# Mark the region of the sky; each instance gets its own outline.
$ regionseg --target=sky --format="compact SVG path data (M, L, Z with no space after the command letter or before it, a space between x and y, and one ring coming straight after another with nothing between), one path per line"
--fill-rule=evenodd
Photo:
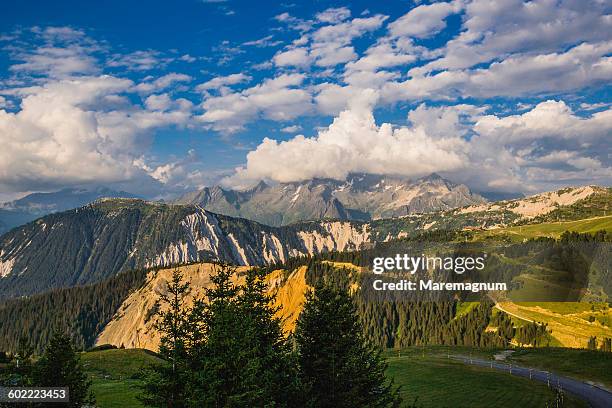
M233 188L246 188L260 181L291 182L317 178L344 179L349 173L364 172L415 178L436 172L475 191L535 193L570 185L612 185L611 145L612 3L604 0L496 0L414 1L288 2L202 0L103 2L22 0L5 4L0 19L0 202L32 192L105 185L151 198L165 198L217 183Z

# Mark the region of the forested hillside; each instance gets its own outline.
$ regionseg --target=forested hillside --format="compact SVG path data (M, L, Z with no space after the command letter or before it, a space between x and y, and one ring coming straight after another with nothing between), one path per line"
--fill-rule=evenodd
M373 295L370 287L375 276L368 271L374 257L397 252L412 244L435 238L437 251L449 248L456 253L466 250L463 233L432 231L419 237L382 243L373 248L349 252L330 252L313 256L303 256L267 266L268 283L279 299L282 317L289 318L286 328L289 332L300 311L305 291L322 281L351 290L369 340L380 347L403 347L412 345L435 344L492 347L505 347L512 341L523 344L542 345L554 343L545 327L525 321L518 325L497 308L493 310L494 302L481 294L451 293L434 301L428 298L410 298L400 294ZM147 340L153 333L154 316L158 306L156 299L170 269L126 272L94 284L57 290L34 296L6 301L0 308L0 349L14 350L18 346L20 338L26 336L34 347L41 347L55 327L65 327L75 338L81 347L86 348L101 340L131 347L157 343ZM607 289L605 277L588 271L597 271L600 245L609 245L609 235L602 232L595 234L566 233L559 239L534 239L504 247L504 257L493 257L485 272L493 279L522 283L512 288L505 299L516 293L520 296L543 296L537 292L539 285L532 286L535 274L546 264L545 282L553 282L557 274L566 287L558 287L556 294L547 289L546 296L574 296L578 293L592 297ZM181 266L187 277L192 280L195 294L209 284L210 266L200 264L193 267ZM601 338L612 335L609 324L605 322L601 328L592 332ZM573 285L582 285L591 292L572 291ZM468 301L481 303L476 307L465 307ZM581 301L581 297L568 297L564 300ZM127 298L137 292L137 297ZM573 281L566 281L571 274Z
M260 265L282 261L292 256L335 250L345 251L356 249L369 240L367 225L344 222L313 222L278 228L265 226L249 220L216 215L194 206L168 205L137 200L116 199L102 201L77 209L47 216L0 236L0 299L39 293L52 289L85 284L99 281L126 270L193 262L219 260L239 265Z

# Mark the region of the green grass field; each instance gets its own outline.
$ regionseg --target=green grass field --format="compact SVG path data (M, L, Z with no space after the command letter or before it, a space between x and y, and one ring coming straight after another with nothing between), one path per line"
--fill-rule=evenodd
M411 403L417 398L416 406L425 408L458 407L488 408L543 407L554 398L554 393L543 384L505 373L481 367L468 366L459 361L448 359L442 355L432 354L429 349L423 358L417 349L413 354L409 352L399 357L392 357L388 359L389 366L387 372L388 376L393 377L396 385L400 385L402 396L406 402ZM586 407L586 404L567 395L565 407Z
M92 390L96 398L97 406L101 408L140 408L145 407L138 401L137 396L139 392L140 381L132 379L115 380L93 379Z
M607 311L608 307L606 303L602 302L521 302L522 306L532 307L539 306L543 308L562 315L580 314L586 312L601 313L601 311Z
M612 311L603 304L599 303L594 304L583 302L569 302L565 305L561 302L500 302L496 306L514 318L519 318L525 320L546 323L551 335L557 341L549 343L550 347L560 345L564 347L579 348L586 348L587 343L590 336L595 336L599 339L612 338L612 329L607 324ZM587 321L589 316L593 316L596 320L592 322ZM590 311L592 305L595 311ZM572 312L573 307L576 311Z
M604 216L573 221L561 222L553 222L537 224L532 224L496 229L482 232L476 235L476 239L493 238L501 236L507 236L514 240L519 241L523 239L535 238L544 236L558 238L564 231L572 231L582 233L593 233L602 230L612 232L612 216Z
M524 349L518 350L510 357L510 361L514 361L518 364L528 367L538 368L553 371L559 374L587 381L592 381L603 385L612 390L612 353L608 353L586 350L559 348L541 348L536 350L530 349Z
M458 361L447 358L448 354L470 355L489 359L495 351L460 347L415 347L400 351L389 351L385 353L389 364L387 375L394 378L395 385L400 385L405 402L411 404L418 397L417 406L422 408L435 407L503 407L539 408L544 407L547 401L551 401L554 395L545 385L516 376L482 367L468 366ZM144 366L159 360L146 350L120 349L83 353L82 358L87 372L93 380L92 388L100 408L142 408L136 397L139 392L138 371ZM610 380L610 360L602 359L603 353L562 349L538 349L517 352L513 360L526 366L540 367L571 376L582 378L579 374L589 369L604 383ZM569 395L565 407L587 407Z
M96 397L97 403L100 408L139 408L143 406L136 398L140 391L139 386L138 372L143 368L160 360L153 353L140 349L112 349L108 350L82 353L81 358L85 369L92 381L92 390Z

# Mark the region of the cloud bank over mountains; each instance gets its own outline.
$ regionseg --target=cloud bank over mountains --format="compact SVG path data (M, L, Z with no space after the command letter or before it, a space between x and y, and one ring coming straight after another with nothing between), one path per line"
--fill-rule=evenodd
M612 110L602 111L585 118L578 116L562 101L548 100L521 114L501 117L484 113L487 109L467 104L431 108L423 104L408 113L409 126L398 126L388 123L377 125L370 106L353 106L339 114L330 126L311 138L300 135L286 141L279 141L267 138L254 150L247 154L247 163L224 181L229 186L246 187L261 179L283 182L301 181L316 178L344 179L349 173L359 172L419 177L435 172L453 174L456 180L501 191L520 191L523 180L535 174L561 182L571 182L586 175L593 180L606 180L612 176L610 169L604 165L609 159L609 136L612 131Z
M416 177L437 171L479 190L502 191L537 191L567 184L612 183L610 140L612 125L609 92L612 75L612 7L601 1L548 0L520 1L459 0L409 6L395 15L334 7L299 16L286 11L270 16L271 34L239 43L225 40L203 57L148 49L121 51L79 27L31 27L3 33L0 40L11 63L0 82L0 191L21 192L95 183L148 183L164 190L195 188L212 180L200 167L214 152L186 150L182 157L151 152L158 132L171 129L179 139L182 134L214 139L219 148L246 149L244 163L222 182L235 187L245 187L262 179L285 182L321 177L341 179L353 171ZM224 65L223 72L183 71L184 66L211 66L210 61ZM241 58L252 50L269 50L271 58L259 60ZM268 123L275 132L253 132L257 123ZM227 173L230 165L212 172L214 178ZM248 135L247 144L234 142L243 134ZM328 123L314 132L312 122Z

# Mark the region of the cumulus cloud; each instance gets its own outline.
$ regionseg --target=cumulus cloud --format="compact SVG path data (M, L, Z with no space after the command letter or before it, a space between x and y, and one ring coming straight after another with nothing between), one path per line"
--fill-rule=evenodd
M474 163L483 163L483 172L478 174L478 165L470 170L473 181L497 189L540 190L553 188L572 182L577 184L587 182L604 184L609 184L612 177L610 158L611 151L607 140L612 129L612 110L598 112L588 117L577 116L564 101L549 100L538 104L530 110L521 114L508 116L482 115L473 126L474 135L469 143L473 146L471 155ZM489 177L483 177L484 172L489 172ZM519 189L517 183L523 183Z
M293 44L285 50L277 53L274 58L275 65L282 67L286 66L307 67L313 63L320 67L329 67L355 60L358 56L351 44L354 39L360 37L381 27L384 22L388 17L383 15L376 15L364 18L356 18L349 20L350 11L347 15L348 9L342 8L340 9L329 9L317 15L318 21L329 23L322 26L307 35L304 35Z
M388 123L376 125L371 109L376 100L376 94L366 92L355 99L361 101L338 115L330 126L311 138L299 135L287 141L279 141L267 138L255 149L248 153L246 164L236 169L236 174L223 180L227 185L246 187L262 179L280 182L288 182L319 178L343 179L351 172L362 172L413 177L435 172L451 175L453 179L493 191L530 191L557 187L571 180L596 180L604 184L612 178L607 137L612 129L612 109L596 113L588 117L579 117L562 101L547 101L520 115L500 116L485 113L490 107L463 104L442 106L420 105L408 114L409 126L394 126Z
M578 117L564 101L548 100L537 105L531 110L522 114L500 117L493 115L487 115L480 118L475 126L475 131L483 137L494 138L505 143L523 141L541 140L550 137L561 139L567 139L581 144L595 138L606 138L612 129L612 110L607 110L595 113L587 118Z
M141 154L149 136L145 131L161 126L173 124L184 124L191 115L187 112L176 111L164 112L152 112L134 107L128 111L100 110L96 107L107 97L125 92L133 86L132 81L109 76L100 76L51 81L43 85L17 90L22 98L19 111L12 113L0 109L0 144L4 147L0 152L0 186L7 191L22 191L74 184L122 181L141 176L141 172L133 161Z
M151 81L143 82L135 86L134 88L137 92L146 93L156 92L162 90L171 86L177 83L186 82L190 82L193 78L189 75L178 73L169 73L155 79Z
M316 14L317 21L325 23L336 24L345 20L349 18L352 12L346 7L340 7L338 8L329 8L322 12Z
M351 62L346 65L346 71L350 72L359 71L374 71L380 68L386 68L401 65L406 65L417 60L417 48L410 43L402 42L400 43L387 40L383 40L366 50L365 55L355 62Z
M444 137L451 135L465 136L469 134L475 122L481 118L487 110L488 106L477 106L466 104L432 107L423 103L408 113L408 119L413 127L422 127L428 135L435 137Z
M279 121L290 120L311 110L311 96L309 92L299 88L305 78L303 74L283 74L240 92L232 92L214 97L210 97L201 104L205 112L197 118L202 122L209 124L213 129L227 133L235 132L242 129L246 122L258 117Z
M225 180L225 183L241 186L251 184L254 180L265 179L281 182L287 182L318 178L344 179L350 172L363 172L412 176L428 174L435 171L447 171L456 170L464 166L467 143L459 137L452 135L440 138L430 137L422 128L394 127L389 124L377 125L369 108L354 107L341 113L328 128L322 131L315 137L309 138L299 135L290 140L280 142L266 137L255 150L248 153L246 166L238 168L235 175Z
M517 52L530 54L549 53L588 41L596 42L609 39L609 33L612 28L612 21L609 17L609 11L605 3L597 0L578 2L571 0L552 1L540 0L526 2L521 0L502 0L492 3L487 0L472 0L465 5L464 30L455 38L449 41L442 51L443 56L423 67L424 72L442 69L463 69Z
M311 61L311 58L307 49L303 48L296 48L277 53L273 58L274 62L277 66L291 66L304 67L310 65Z
M300 125L290 125L292 126L287 126L280 129L282 131L280 132L289 133L295 133L303 129L302 128Z
M23 185L74 183L89 179L117 180L146 175L165 184L197 179L191 159L153 160L145 154L155 128L168 125L195 126L228 134L244 130L249 123L260 120L278 121L280 132L298 134L299 125L285 126L303 115L337 116L332 125L311 139L299 135L287 141L264 140L229 181L239 184L262 178L281 181L314 177L342 178L347 172L364 171L416 175L434 171L451 174L453 179L496 190L538 189L551 180L610 181L610 150L605 142L610 130L610 105L579 93L583 90L604 87L612 80L612 23L607 5L602 1L544 0L449 0L408 6L408 12L391 22L389 16L366 13L355 19L347 7L328 8L303 19L287 13L276 15L273 30L296 36L263 63L247 59L234 74L217 76L195 86L192 76L164 70L174 61L193 62L200 59L178 51L166 54L153 50L113 53L107 43L92 41L83 31L73 27L34 28L23 32L37 41L30 43L17 33L0 38L15 63L8 69L11 76L0 83L0 124L2 133L40 142L41 149L18 150L14 141L7 141L7 164L37 169L21 173ZM220 64L228 64L254 48L280 45L271 34L255 40L235 44L226 40L213 47ZM376 124L372 112L409 108L406 125ZM79 175L69 164L62 176L63 159L76 163L81 156L93 164ZM195 90L196 104L175 96L177 90ZM0 186L15 186L20 181L10 181L0 162ZM576 112L559 98L573 92ZM42 109L52 94L59 102ZM261 70L253 84L249 69ZM412 163L401 166L398 151ZM37 182L32 175L39 171L42 175Z
M251 77L243 73L238 73L232 74L226 76L222 76L216 77L208 81L197 86L195 90L199 91L215 90L232 85L238 84L242 82L246 82L251 80Z
M607 82L612 78L612 60L608 55L612 49L612 41L593 44L581 44L564 52L541 55L520 55L507 58L500 62L496 62L485 68L461 70L442 71L433 75L421 75L419 69L411 70L412 77L403 82L388 82L383 89L384 99L388 101L413 100L421 98L436 99L449 99L468 96L484 98L506 96L514 97L524 95L555 93L574 90Z
M460 1L454 1L449 3L443 2L417 6L401 17L389 24L389 30L392 36L399 37L404 36L420 38L424 38L429 37L443 30L446 26L445 19L452 14L456 13L461 9L462 5Z

